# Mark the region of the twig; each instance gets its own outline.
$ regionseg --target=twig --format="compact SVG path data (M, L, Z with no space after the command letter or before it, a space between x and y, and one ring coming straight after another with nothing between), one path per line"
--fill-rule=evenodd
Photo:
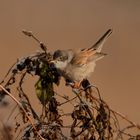
M80 91L78 94L77 91L73 90L73 91L76 95L82 104L84 104L84 106L83 106L85 110L86 110L93 122L95 126L97 126L96 122L93 116L91 111L90 110L88 105L83 101L79 95Z
M78 137L80 135L85 131L86 131L86 128L82 128L82 129L79 133L74 136L74 137Z
M45 51L46 54L47 48L37 37L35 37L31 31L24 30L22 31L26 36L31 37L37 42L39 43L42 50Z
M94 97L92 96L93 99L100 103L100 101L102 101L111 112L114 113L119 116L123 119L130 123L132 125L138 128L139 129L140 129L140 125L138 125L134 122L133 122L127 118L126 117L126 116L116 111L115 111L109 107L105 101L99 99L96 97ZM100 93L98 88L97 87L98 91ZM92 86L91 85L91 87L92 87ZM99 94L99 95L100 95L101 94Z
M73 97L73 98L61 103L61 104L58 105L60 106L67 103L72 101L73 100L77 98L77 96ZM65 99L66 99L66 98L65 97Z
M0 84L4 83L5 80L7 76L8 76L12 69L14 67L17 62L15 62L10 68L4 77L4 78L0 83Z
M127 118L126 117L126 116L118 112L111 109L109 110L112 112L113 112L119 116L123 119L130 123L132 125L139 129L140 129L140 125L139 125L134 122L133 122Z
M86 87L87 88L81 89L84 91L89 88L92 87L96 89L98 96L100 100L102 99L100 93L100 91L98 87L94 85L90 85Z
M32 121L31 117L28 115L26 111L23 107L21 103L9 92L1 85L0 84L0 88L6 93L15 101L25 114L28 119L30 122L35 131L41 140L45 140L38 132Z
M37 119L38 121L39 119L39 118L35 111L34 110L31 105L28 97L24 92L22 86L25 75L26 77L27 72L24 72L21 76L20 82L19 83L19 87L17 88L20 94L20 95L23 100L22 96L23 97L26 99L28 106L30 109L33 115L33 117Z

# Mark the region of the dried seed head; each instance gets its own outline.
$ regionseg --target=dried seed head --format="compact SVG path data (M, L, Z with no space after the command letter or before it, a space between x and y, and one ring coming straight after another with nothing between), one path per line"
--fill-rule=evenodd
M22 34L23 33L28 36L31 37L33 35L32 32L33 31L22 30Z

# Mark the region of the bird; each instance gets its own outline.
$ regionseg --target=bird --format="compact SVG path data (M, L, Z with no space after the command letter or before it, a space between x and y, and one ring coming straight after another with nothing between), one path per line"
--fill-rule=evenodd
M53 54L51 62L50 61L51 66L55 67L61 76L65 78L65 80L69 82L72 87L77 89L80 88L82 81L88 78L94 71L96 65L96 61L100 60L101 59L108 54L101 52L102 48L104 44L108 38L112 33L113 30L112 29L108 29L99 39L95 44L90 47L75 51L71 49L65 50L56 50Z

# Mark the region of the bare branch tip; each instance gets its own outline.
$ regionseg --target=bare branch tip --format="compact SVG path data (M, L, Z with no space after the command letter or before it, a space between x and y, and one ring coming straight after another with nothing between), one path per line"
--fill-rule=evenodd
M30 37L33 36L32 31L28 31L24 29L22 31L23 34Z

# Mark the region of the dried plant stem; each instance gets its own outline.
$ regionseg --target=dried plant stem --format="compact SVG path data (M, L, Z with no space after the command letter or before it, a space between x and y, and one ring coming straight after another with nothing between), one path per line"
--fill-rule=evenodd
M131 126L134 126L139 129L140 129L140 125L136 124L136 123L131 121L124 115L118 112L111 109L110 110L110 111L121 117L121 118L125 120L131 124L133 125Z
M103 102L106 106L112 113L117 115L121 117L121 118L125 120L133 126L134 126L139 129L140 129L140 125L139 125L134 122L130 120L124 115L116 111L115 111L108 106L106 102L102 100ZM99 102L101 101L97 98L92 96L92 98L98 102ZM97 91L99 92L99 90ZM99 94L99 95L100 95L101 94Z
M78 97L77 96L73 97L73 98L61 103L61 104L58 105L60 106L70 102Z
M38 132L35 126L32 121L31 117L28 115L26 111L18 100L9 92L1 85L0 84L0 88L12 98L23 111L28 119L32 126L35 131L35 132L39 137L41 140L45 140Z
M22 30L24 31L22 31L26 36L31 37L37 42L39 43L42 50L45 51L46 54L47 47L35 36L34 35L31 31Z
M80 91L78 94L77 91L73 90L74 94L75 93L79 100L84 106L83 105L84 108L87 112L94 123L96 126L96 122L90 109L89 110L89 106L83 101L79 95Z
M23 32L26 36L31 37L35 40L40 44L42 42L38 41L40 40L38 39L33 35L32 31L22 30L22 34Z

